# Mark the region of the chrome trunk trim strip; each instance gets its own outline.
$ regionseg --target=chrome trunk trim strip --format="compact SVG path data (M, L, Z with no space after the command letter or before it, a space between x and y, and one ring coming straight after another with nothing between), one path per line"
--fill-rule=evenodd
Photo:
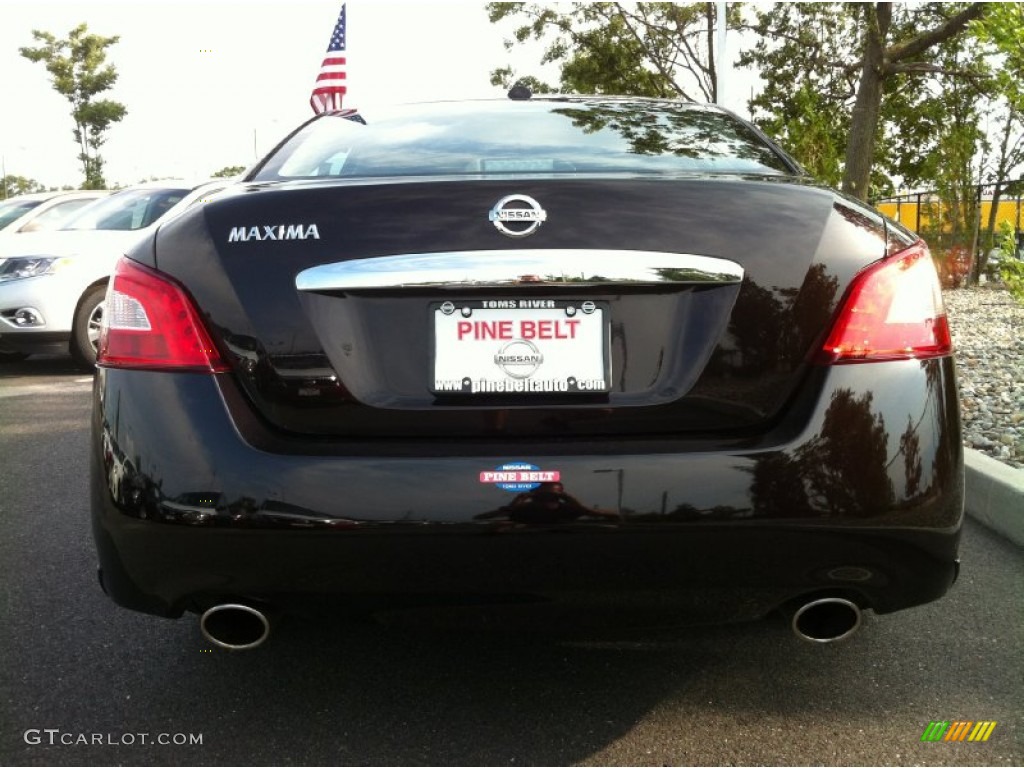
M320 265L300 272L295 279L296 287L303 291L325 291L438 287L492 287L562 285L584 286L614 284L644 285L733 284L742 282L744 271L741 266L727 259L689 254L627 250L555 249L525 250L481 250L410 254L351 260Z

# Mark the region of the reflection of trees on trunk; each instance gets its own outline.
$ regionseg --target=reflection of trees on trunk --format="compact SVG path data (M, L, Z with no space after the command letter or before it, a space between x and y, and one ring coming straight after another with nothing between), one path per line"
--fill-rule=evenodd
M952 371L946 360L919 360L928 393L918 401L921 410L893 412L899 399L876 403L872 392L841 388L833 391L816 435L792 450L755 454L734 468L751 475L750 506L701 508L684 501L670 511L637 516L635 521L694 520L726 520L751 517L765 519L838 518L867 520L902 510L910 514L921 508L934 522L936 514L944 514L952 525L961 513L958 506L950 501L940 513L929 508L941 491L950 499L958 498L956 490L962 478L958 468L960 437L958 420L949 416L948 408L956 407L957 397ZM885 415L892 421L906 419L906 429L891 443Z
M742 375L757 375L772 371L789 371L803 362L814 347L822 341L830 325L839 297L839 279L828 273L825 263L810 263L800 286L768 287L760 285L748 276L744 278L740 295L732 314L729 329L730 344L724 346L712 360L712 371L716 364ZM881 220L838 200L832 206L837 218L832 221L852 225L844 230L844 237L850 237L879 258L885 254L886 245Z
M752 496L756 515L783 517L825 514L838 517L865 517L890 509L895 496L892 482L887 473L887 450L888 436L883 417L872 409L872 393L855 396L851 390L841 389L834 392L819 433L792 454L776 453L758 459L753 470Z
M769 289L761 286L748 277L744 278L739 298L733 310L728 329L728 341L717 350L709 366L710 373L727 372L743 376L757 375L769 371L787 371L802 363L814 343L820 339L828 325L835 305L838 283L837 277L828 275L825 265L820 263L810 266L799 289Z
M900 451L903 456L905 479L905 495L909 497L917 495L921 488L921 483L923 472L920 447L920 435L908 414L907 428L900 438Z
M717 372L718 364L724 364L728 371L741 375L751 372L759 372L772 367L780 362L779 329L785 324L783 319L786 312L784 305L772 291L759 285L748 277L744 277L740 295L732 312L728 329L728 349L719 346L709 364L709 372Z
M752 473L751 494L756 517L770 516L775 517L809 517L812 513L804 483L804 478L801 463L788 454L780 451L758 457L753 469L743 469Z
M816 342L822 341L830 322L837 298L838 284L837 278L826 275L826 265L819 263L810 267L803 283L797 292L782 291L782 295L786 298L786 310L791 320L784 325L780 342L782 347L780 351L784 359L794 364L805 359L809 351Z
M952 388L954 384L943 376L942 369L936 360L925 360L920 363L924 372L927 386L931 395L930 400L936 404L932 411L938 443L943 446L960 446L962 438L960 432L960 418L951 419L946 411L945 403L953 403L955 408L960 399L955 391L945 398L942 391L944 384ZM953 478L956 459L952 450L940 450L935 453L932 465L932 481ZM957 434L947 435L948 430L955 426Z
M798 460L804 463L807 476L806 485L811 506L818 509L826 509L838 516L869 515L878 510L888 509L894 501L893 486L886 470L888 433L881 415L873 413L871 392L856 398L850 390L840 389L833 394L820 434L797 452Z

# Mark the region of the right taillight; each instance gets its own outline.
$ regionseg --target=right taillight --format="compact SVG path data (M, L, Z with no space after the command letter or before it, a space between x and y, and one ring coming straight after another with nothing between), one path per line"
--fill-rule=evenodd
M163 274L123 257L118 263L107 292L99 343L97 364L104 367L219 372L229 370L214 345L189 296L181 286Z
M868 268L856 276L843 301L828 337L816 355L816 363L835 364L937 357L951 354L952 345L937 274L927 247L922 240L907 249Z

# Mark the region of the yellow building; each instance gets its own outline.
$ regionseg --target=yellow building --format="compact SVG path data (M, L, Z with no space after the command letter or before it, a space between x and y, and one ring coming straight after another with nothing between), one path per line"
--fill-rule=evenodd
M884 200L875 204L876 208L885 215L898 221L908 228L916 232L933 229L932 220L941 214L942 201L930 194L922 193ZM998 233L1000 223L1005 221L1018 231L1024 228L1024 214L1021 195L1002 199L997 208L996 229ZM980 222L982 230L987 227L992 205L992 199L982 199Z

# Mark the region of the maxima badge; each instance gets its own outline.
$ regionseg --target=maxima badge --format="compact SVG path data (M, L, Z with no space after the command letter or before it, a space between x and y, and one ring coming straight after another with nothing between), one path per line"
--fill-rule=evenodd
M498 201L489 213L489 219L502 234L511 237L524 237L534 233L547 218L547 213L535 199L525 195L509 195Z

